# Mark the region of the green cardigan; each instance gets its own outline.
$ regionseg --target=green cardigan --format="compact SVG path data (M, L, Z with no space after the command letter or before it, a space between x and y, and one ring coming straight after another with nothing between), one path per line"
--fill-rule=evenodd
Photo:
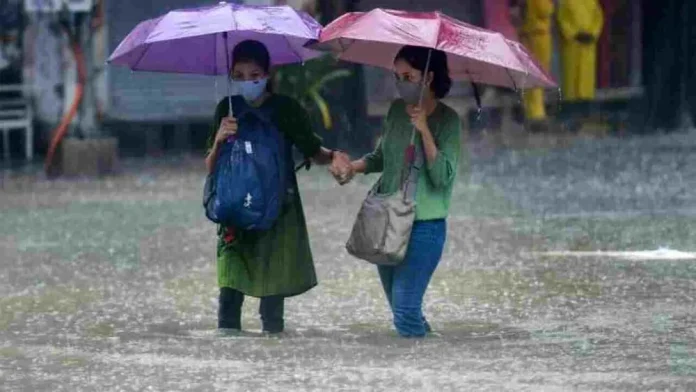
M439 152L434 162L424 164L425 168L420 173L416 198L416 220L427 220L442 219L448 216L453 186L456 178L461 148L461 122L456 112L441 101L427 120ZM385 193L393 193L399 189L404 161L404 153L410 142L412 127L404 100L396 100L391 106L383 125L382 137L375 151L365 156L367 174L378 172L382 172L382 182L380 192ZM416 147L421 150L422 146L420 133L416 133Z

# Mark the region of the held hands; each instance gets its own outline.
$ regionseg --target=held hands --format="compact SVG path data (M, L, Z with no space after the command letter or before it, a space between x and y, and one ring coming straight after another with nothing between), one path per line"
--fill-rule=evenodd
M228 138L235 135L238 129L237 120L233 117L224 117L221 121L219 128L217 132L215 140L215 144L218 145L225 142Z
M335 151L333 159L331 164L328 170L333 176L340 185L344 185L350 182L355 175L355 171L351 162L350 158L345 152Z
M424 133L429 131L427 120L427 115L425 110L418 106L412 105L408 105L406 108L407 114L411 117L411 122L415 127L420 134Z

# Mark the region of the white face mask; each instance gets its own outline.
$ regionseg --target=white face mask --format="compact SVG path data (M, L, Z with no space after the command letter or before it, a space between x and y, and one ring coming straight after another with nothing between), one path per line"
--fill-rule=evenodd
M418 105L420 100L422 87L422 83L414 83L409 81L397 79L396 83L396 87L400 96L406 103L412 105Z
M266 90L268 78L265 78L254 81L231 81L239 94L248 102L253 102L259 99L263 94Z

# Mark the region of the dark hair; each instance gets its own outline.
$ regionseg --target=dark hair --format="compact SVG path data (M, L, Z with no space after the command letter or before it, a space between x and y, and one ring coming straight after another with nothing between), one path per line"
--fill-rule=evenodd
M424 47L414 46L404 46L397 54L394 61L399 60L404 60L412 67L422 72L424 77L427 77L425 70L428 58L428 52L432 50L429 68L429 72L433 72L433 79L431 85L431 89L437 99L441 99L447 96L452 86L452 79L450 78L446 55L443 51Z
M241 42L234 47L232 54L232 69L238 62L248 62L257 64L267 73L269 73L270 67L270 55L265 45L258 41L251 40L247 40Z

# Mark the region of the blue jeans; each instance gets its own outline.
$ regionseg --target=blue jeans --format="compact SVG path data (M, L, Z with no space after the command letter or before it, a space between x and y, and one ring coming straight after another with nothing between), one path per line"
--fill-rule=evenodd
M430 331L430 327L422 312L422 304L424 295L433 274L441 259L446 238L446 220L433 220L431 221L415 221L405 259L399 266L379 266L378 270L385 293L393 314L393 321L397 331L402 337L423 337Z

